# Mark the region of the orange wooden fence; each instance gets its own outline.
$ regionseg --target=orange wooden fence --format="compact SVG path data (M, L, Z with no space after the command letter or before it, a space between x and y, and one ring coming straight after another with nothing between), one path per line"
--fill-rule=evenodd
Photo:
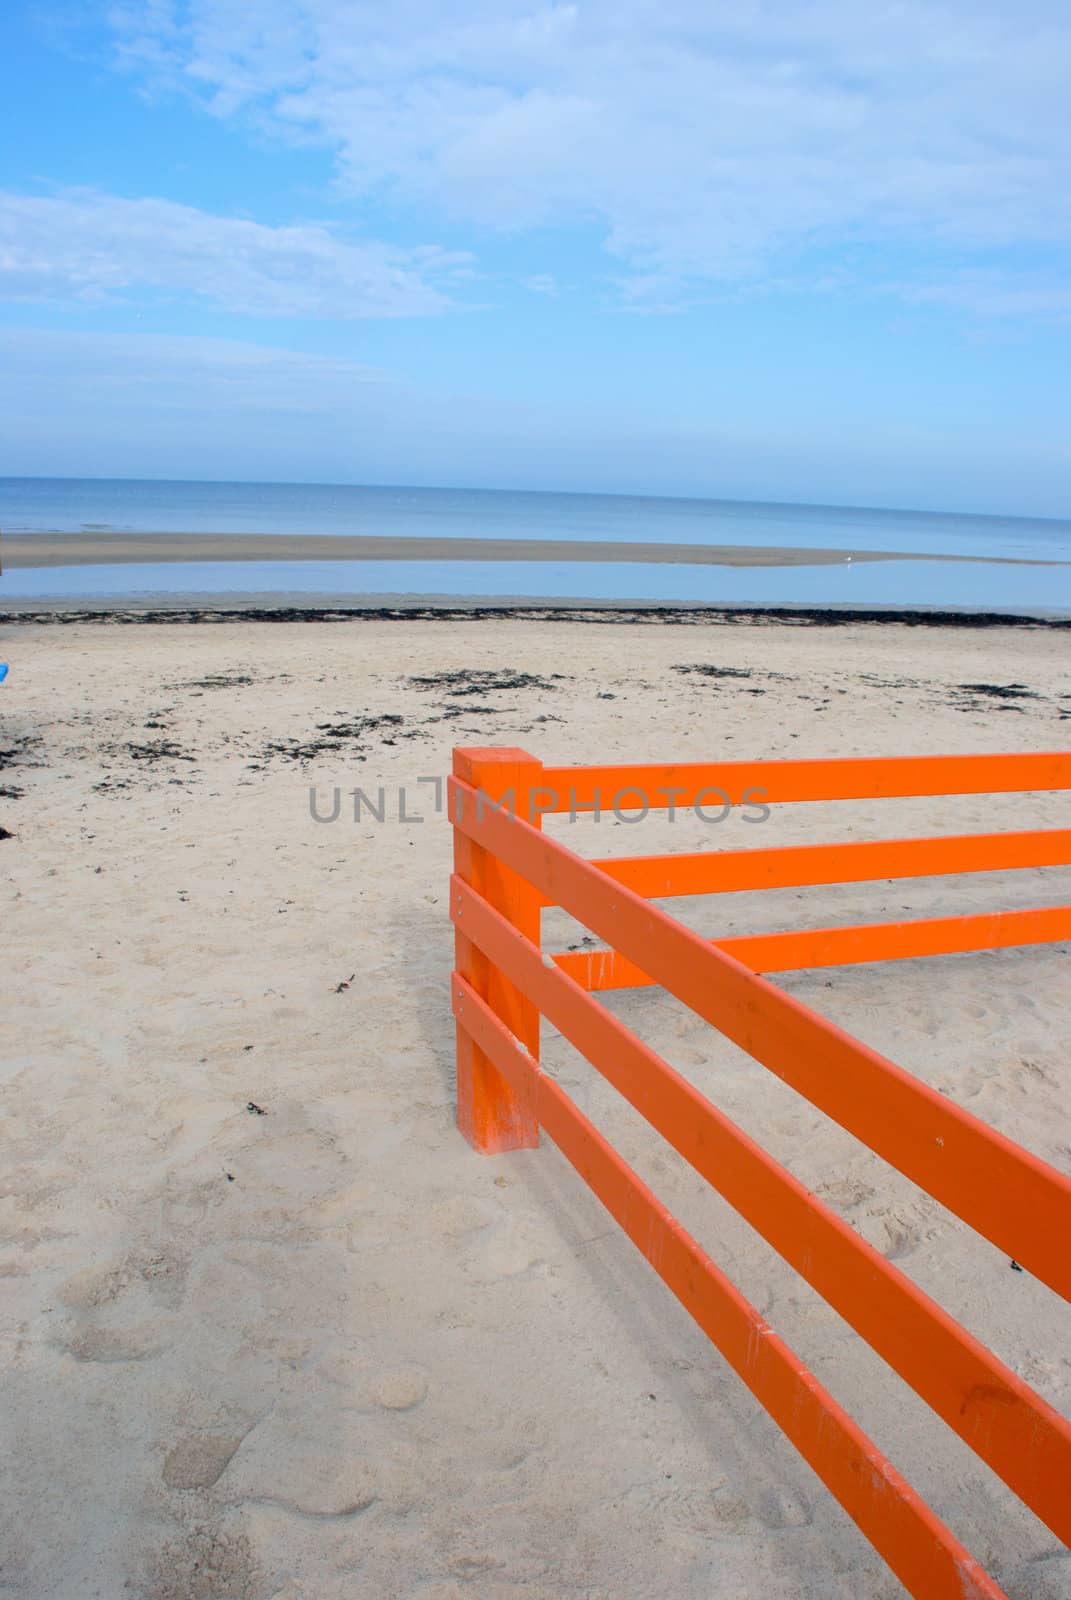
M540 830L544 814L702 805L716 791L732 804L767 803L1071 789L1071 753L550 769L520 749L458 749L448 793L455 848L450 910L457 938L451 1000L457 1024L458 1126L477 1150L489 1153L536 1146L543 1128L915 1597L992 1600L1003 1592L539 1065L539 1023L543 1014L1065 1543L1071 1542L1071 1424L591 996L591 991L654 983L662 986L1061 1296L1071 1300L1071 1180L772 984L760 973L1071 939L1071 906L707 940L647 901L658 897L1071 864L1071 829L585 860ZM541 909L559 905L607 943L606 951L542 953Z

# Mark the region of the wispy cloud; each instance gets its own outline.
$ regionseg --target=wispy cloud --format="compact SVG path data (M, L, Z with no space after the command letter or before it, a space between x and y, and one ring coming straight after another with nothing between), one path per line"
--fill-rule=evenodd
M337 152L340 185L355 195L381 192L475 222L512 228L593 222L639 280L728 283L786 274L812 247L878 242L924 253L1071 243L1071 122L1066 113L1066 86L1071 70L1071 17L1051 0L1025 0L1013 9L992 0L900 0L896 5L850 6L842 0L734 0L713 8L704 0L590 0L582 6L535 0L411 0L392 6L357 6L344 0L128 0L114 15L120 62L143 83L196 95L216 117L246 117L288 139L319 142Z
M528 404L451 389L436 393L384 370L350 360L232 338L0 327L0 473L205 476L411 483L456 483L459 459L478 451L484 476L501 470L510 452L529 462L576 440L576 424L549 417Z
M380 369L342 358L320 356L241 340L201 336L78 332L41 329L1 329L0 346L6 372L15 380L20 404L30 396L55 395L61 386L71 402L166 409L226 410L336 416L341 405L379 403L393 380Z
M951 306L985 319L1046 319L1071 322L1071 285L1040 278L1032 272L1015 276L1003 270L969 269L933 274L922 282L897 281L882 286L882 291L915 305Z
M89 190L70 190L45 196L0 192L0 298L32 302L100 302L148 290L192 298L228 311L267 316L305 316L350 319L433 315L453 308L451 288L471 271L472 257L428 246L406 251L378 243L352 242L319 223L276 226L211 213L159 198L128 199Z
M522 286L530 292L536 294L555 298L559 292L559 285L553 275L541 273L529 276L522 280Z
M401 474L403 447L415 425L430 439L448 437L457 407L435 406L384 371L342 358L314 355L246 340L200 336L0 328L0 472L83 475L264 477L345 481Z

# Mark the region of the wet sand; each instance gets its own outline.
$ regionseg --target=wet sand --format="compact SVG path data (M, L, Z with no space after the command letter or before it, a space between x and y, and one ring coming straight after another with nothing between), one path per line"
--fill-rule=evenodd
M59 532L5 534L0 542L0 560L6 569L146 563L174 563L220 561L420 561L628 563L746 567L785 567L903 560L1066 566L1067 562L901 551L875 551L804 547L479 538L447 538L209 533L153 533L133 531L103 534Z

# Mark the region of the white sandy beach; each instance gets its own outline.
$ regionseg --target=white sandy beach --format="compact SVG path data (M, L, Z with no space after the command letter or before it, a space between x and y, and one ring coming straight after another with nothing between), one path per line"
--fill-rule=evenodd
M0 1596L23 1600L894 1600L898 1583L553 1147L482 1159L454 1131L448 887L452 838L423 778L448 772L452 745L519 744L550 763L1062 749L1071 744L1071 657L1066 630L497 620L4 625L0 653L12 669L0 692L0 870L5 888L2 1237L5 1384ZM1059 1409L1071 1412L1071 1309L658 989L611 995L606 1003ZM1071 1556L804 1284L545 1026L546 1065L1016 1600L1067 1600ZM1071 1167L1068 949L1051 946L781 976L784 986L1059 1168ZM585 855L1067 825L1066 794L781 808L763 825L547 823ZM677 901L671 908L710 934L1067 902L1071 868ZM349 817L353 786L388 794L388 821ZM584 933L557 911L544 918L548 950L580 941ZM525 674L538 682L503 689L491 678L413 683L449 673ZM325 812L338 785L344 814L330 826L310 816L310 785ZM422 823L396 820L401 787Z

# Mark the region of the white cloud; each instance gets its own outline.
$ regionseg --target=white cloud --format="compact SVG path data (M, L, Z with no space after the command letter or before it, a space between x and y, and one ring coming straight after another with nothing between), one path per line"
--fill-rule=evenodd
M556 279L550 274L541 273L529 276L522 280L522 286L532 293L545 296L554 297L559 293L559 287Z
M737 282L784 270L806 254L869 244L948 253L1070 241L1071 123L1065 105L1071 66L1071 18L1056 0L880 0L872 6L844 0L591 0L579 5L530 0L398 0L390 7L326 0L128 0L115 20L122 63L150 83L183 87L220 116L242 115L288 138L318 141L337 152L340 181L354 195L381 192L481 224L521 227L595 222L608 245L641 279Z
M893 294L910 304L953 306L985 319L1019 319L1040 317L1056 321L1071 321L1071 286L1044 280L1033 274L1023 273L1017 281L1011 280L1008 274L994 271L966 269L953 274L933 274L927 281L919 283L899 282L884 286L884 292Z
M147 290L192 297L229 311L271 316L307 316L346 319L437 314L452 307L449 286L471 271L471 257L426 246L407 252L376 243L350 242L323 225L269 226L244 219L220 216L159 198L125 199L85 189L44 196L0 193L0 298L24 301L103 301Z

